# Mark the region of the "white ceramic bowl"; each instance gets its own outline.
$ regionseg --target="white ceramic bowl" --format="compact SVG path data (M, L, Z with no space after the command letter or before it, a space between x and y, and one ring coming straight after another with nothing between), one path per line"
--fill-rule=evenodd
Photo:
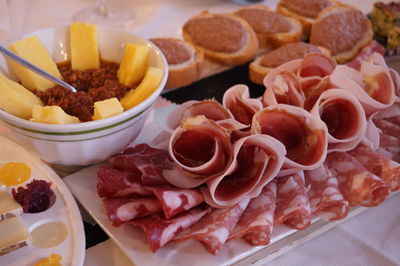
M118 115L105 119L75 124L57 125L32 122L9 114L0 109L0 118L5 126L10 129L14 136L23 146L34 151L44 160L48 163L68 166L77 165L87 165L102 161L114 154L119 152L137 137L154 103L165 86L168 74L168 66L165 59L160 50L147 40L129 32L113 28L97 26L98 32L100 54L102 59L120 62L124 51L124 44L128 42L148 45L152 47L148 66L160 67L163 71L163 78L155 92L140 104ZM24 35L20 38L37 35L57 63L69 60L69 26L59 26L41 30ZM16 79L4 58L0 56L0 72L13 79Z

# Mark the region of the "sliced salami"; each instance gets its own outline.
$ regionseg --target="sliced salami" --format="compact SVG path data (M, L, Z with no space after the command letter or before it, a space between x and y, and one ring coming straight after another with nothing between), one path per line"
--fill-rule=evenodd
M400 189L400 164L396 162L389 159L375 151L363 145L356 146L356 148L349 152L349 154L355 157L366 169L382 179L389 187L391 191L395 191Z
M285 224L295 229L300 230L307 228L311 222L311 209L307 189L305 185L304 175L302 171L288 176L282 177L278 179L277 196L277 204L275 212L275 217L274 224L277 225L281 224Z
M274 222L274 214L276 206L276 191L277 189L276 182L270 182L263 190L259 196L252 199L231 233L228 240L236 239L242 237L250 244L256 246L269 244Z
M162 206L163 211L166 219L169 219L176 215L192 208L198 205L203 202L203 196L198 190L194 189L185 189L168 187L164 188L160 187L147 187L148 190L153 192Z
M112 198L113 197L122 197L134 195L149 195L153 194L148 190L141 184L140 176L134 173L118 170L106 165L101 165L97 173L97 191L99 196L102 197Z
M162 210L161 204L159 203L157 199L150 198L146 198L126 197L127 198L122 198L102 199L105 206L108 217L114 226L118 226L122 224L132 220L138 217L142 217L156 213Z
M162 216L157 214L149 217L135 220L131 222L132 225L140 227L145 233L151 250L155 252L170 241L180 232L191 226L197 222L211 211L211 208L194 208L170 220L165 220Z
M400 139L391 136L383 133L380 133L380 146L378 150L377 151L386 157L391 159L397 162L400 162Z
M347 216L349 208L349 204L347 200L345 200L343 196L339 190L339 185L337 179L334 177L332 175L325 165L323 165L318 168L313 170L308 171L304 171L305 177L305 182L307 187L309 187L308 194L311 208L311 212L316 214L325 219L330 220L336 220L341 219Z
M368 171L357 159L345 152L333 152L327 155L326 164L331 171L333 176L334 176L338 179L340 192L342 193L345 198L352 206L359 205L370 207L379 205L381 203L386 199L389 194L389 187L382 179Z
M174 241L181 241L189 239L196 239L201 241L207 251L215 256L227 240L230 234L237 223L240 217L246 208L249 202L249 198L245 198L239 203L231 207L218 209L213 210L213 211L191 227L180 233L174 238Z
M114 167L118 169L128 171L139 175L143 184L151 186L156 185L163 185L167 184L163 176L163 170L167 169L171 169L175 167L175 166L169 155L168 151L153 148L146 144L139 144L134 147L128 148L120 154L114 156L108 159L109 163Z
M374 122L377 127L382 130L383 133L389 135L398 139L400 139L400 126L399 126L384 119L375 119Z

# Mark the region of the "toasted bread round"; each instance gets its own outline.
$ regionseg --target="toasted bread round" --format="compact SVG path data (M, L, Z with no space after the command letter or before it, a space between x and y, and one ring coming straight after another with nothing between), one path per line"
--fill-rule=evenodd
M234 13L247 21L256 33L259 43L260 48L265 48L268 50L274 49L288 43L300 41L302 34L302 25L298 20L276 13L266 6L262 5L252 5L240 9L234 12Z
M254 58L259 46L255 32L246 21L238 16L231 14L213 14L206 12L204 12L188 20L183 27L183 36L184 40L193 44L196 49L204 53L205 57L210 60L225 65L237 65L245 63Z
M251 81L257 84L263 84L264 77L271 71L282 64L295 59L303 58L306 54L311 53L321 53L330 56L330 52L325 48L302 42L296 42L287 44L267 53L257 57L249 66L249 77Z
M359 51L371 41L373 36L373 30L370 20L359 10L350 6L342 4L338 4L324 9L318 16L312 28L310 36L310 43L327 48L332 53L332 57L339 63L344 63L349 61L359 53Z
M277 7L277 12L282 14L296 19L302 23L303 29L303 39L308 39L309 34L316 18L321 11L325 8L333 5L333 1L329 0L280 0Z
M175 88L185 86L190 84L195 81L199 79L201 72L204 59L203 53L195 50L194 46L189 43L182 40L177 39L173 38L154 38L149 40L151 41L159 48L166 58L168 65L168 79L166 84L166 88Z

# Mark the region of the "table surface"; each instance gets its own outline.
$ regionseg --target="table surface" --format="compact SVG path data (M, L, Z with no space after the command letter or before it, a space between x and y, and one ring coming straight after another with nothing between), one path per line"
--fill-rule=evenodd
M324 265L400 265L400 214L399 210L400 196L397 195L380 206L370 210L338 226L326 233L293 250L289 253L267 264L269 265ZM208 0L164 1L158 0L136 1L108 1L131 11L135 14L135 19L124 28L148 38L153 37L180 37L181 32L180 27L187 19L207 9L213 12L227 12L242 6L244 1ZM27 0L10 0L13 4L12 9L8 9L6 0L0 0L0 42L4 42L20 34L51 26L70 23L74 14L82 9L95 4L95 0L73 1ZM248 76L248 65L241 65L224 72L196 82L189 86L184 87L162 94L166 98L175 103L180 103L193 99L200 100L213 97L221 102L224 91L236 84L245 84L249 86L252 98L262 95L264 88L249 81ZM128 261L119 249L110 240L103 242L109 238L98 226L84 222L87 248L97 245L87 251L86 265L129 265ZM343 2L354 5L366 13L370 11L374 1L369 0L357 1L344 0ZM258 2L275 8L277 0L267 0ZM10 18L14 26L11 31ZM99 254L108 254L104 258Z

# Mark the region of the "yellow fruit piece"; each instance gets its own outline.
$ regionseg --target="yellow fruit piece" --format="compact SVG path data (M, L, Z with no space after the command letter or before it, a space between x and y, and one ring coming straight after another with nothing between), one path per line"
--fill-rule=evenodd
M34 106L33 109L32 114L32 118L31 120L35 122L51 124L64 124L79 123L80 121L77 117L66 114L62 108L58 106L43 106L45 107L38 106Z
M150 46L127 43L125 47L125 50L123 58L117 73L118 78L120 83L125 84L123 85L129 86L134 85L140 82L143 78L146 72L148 65Z
M7 186L14 186L19 185L23 183L30 178L31 174L31 170L29 166L26 164L22 162L9 162L0 167L0 184L3 184Z
M162 78L163 72L161 69L153 67L149 67L147 71L145 76L140 84L136 88L131 90L121 99L121 103L124 109L125 110L129 109L137 105L143 101L153 93L159 85Z
M33 106L36 105L42 106L43 104L41 100L35 95L17 82L11 80L4 76L5 75L0 74L0 108L9 113L13 115L17 116L21 118L27 119L31 118Z
M62 257L60 255L53 253L50 257L46 258L43 259L34 264L34 266L61 266L61 261Z
M33 64L46 71L56 77L62 80L62 77L55 63L49 53L46 49L41 42L38 37L32 36L13 43L8 48L15 53L28 61ZM11 60L8 61L12 69L18 78L25 87L29 89L36 89L42 91L54 86L56 84L51 81L38 75L24 67L18 64Z
M114 97L114 98L107 99L102 101L99 101L94 103L94 114L92 118L94 120L98 120L113 116L123 112L123 108L118 99Z
M77 70L84 70L92 68L99 68L100 64L100 60L98 47L97 36L97 30L96 26L92 24L78 23L72 23L70 27L70 36L71 58L71 63L72 69Z

